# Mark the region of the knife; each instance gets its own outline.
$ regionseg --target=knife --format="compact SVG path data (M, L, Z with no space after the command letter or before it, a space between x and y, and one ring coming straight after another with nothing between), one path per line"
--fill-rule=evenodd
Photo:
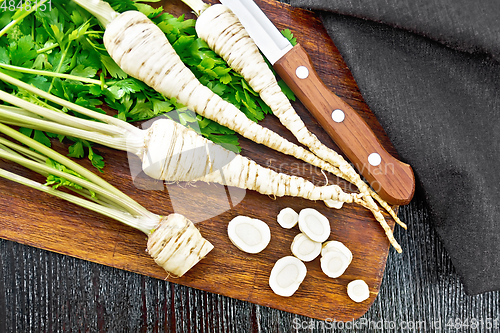
M373 132L363 119L352 107L331 91L322 81L315 70L308 54L300 44L294 46L287 40L262 11L253 0L220 0L222 4L233 11L263 54L272 65L276 72L285 82L363 176L382 199L391 204L398 205L408 204L413 196L415 188L415 181L413 172L410 166L396 159L383 148Z

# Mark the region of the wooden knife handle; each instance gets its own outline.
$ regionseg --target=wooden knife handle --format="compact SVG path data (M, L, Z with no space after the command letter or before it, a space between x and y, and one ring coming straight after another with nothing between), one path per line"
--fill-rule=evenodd
M408 204L413 196L415 188L415 181L412 167L396 159L384 149L370 128L356 111L339 97L334 94L322 81L313 67L310 57L304 49L298 44L273 65L278 74L287 84L349 159L377 193L387 202L394 205L401 205Z

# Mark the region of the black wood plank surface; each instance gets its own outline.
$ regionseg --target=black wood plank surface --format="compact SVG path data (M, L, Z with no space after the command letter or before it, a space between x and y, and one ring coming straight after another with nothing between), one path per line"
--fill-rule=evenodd
M0 332L229 332L487 332L500 332L499 292L493 292L471 297L466 295L446 253L431 225L421 196L418 192L416 197L410 205L400 209L400 217L410 225L408 232L396 227L396 236L404 248L403 255L391 250L382 286L378 297L368 312L360 319L350 322L319 321L150 278L3 240L0 240Z

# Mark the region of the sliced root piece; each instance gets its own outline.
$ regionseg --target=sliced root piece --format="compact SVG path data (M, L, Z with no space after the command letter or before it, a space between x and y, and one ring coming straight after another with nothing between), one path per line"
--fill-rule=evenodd
M342 252L336 251L327 251L320 259L322 271L328 276L332 278L337 278L342 275L350 264L350 259L347 255Z
M328 219L323 215L316 210L312 208L305 208L300 211L299 216L299 229L311 239L314 241L321 243L327 240L330 234L330 224Z
M265 249L269 243L271 238L270 228L265 222L245 216L237 216L230 221L228 225L228 236L232 243L242 251L253 254L258 253Z
M165 269L166 272L178 277L182 276L191 268L203 258L213 249L213 245L201 236L199 231L192 222L182 215L173 213L161 219L159 226L149 235L147 246L148 252L159 266Z
M271 271L269 280L269 284L274 293L281 296L288 297L294 294L304 279L307 273L307 268L303 262L294 256L287 256L278 260Z
M298 213L295 212L292 208L288 207L287 207L283 209L282 209L278 215L277 217L277 221L280 225L282 227L286 229L290 229L294 227L298 222Z
M326 253L331 251L336 252L340 252L344 254L349 260L349 264L351 262L353 257L352 253L342 242L336 241L329 241L322 244L321 254L323 257Z
M365 281L361 280L354 280L349 283L347 287L347 293L348 295L353 301L358 302L362 302L367 299L368 299L370 295L369 288Z
M314 260L321 252L321 243L316 242L312 240L306 235L304 233L300 233L295 236L293 241L291 245L291 250L292 254L304 262L308 262Z
M341 209L343 205L343 202L335 200L324 200L325 205L330 208Z

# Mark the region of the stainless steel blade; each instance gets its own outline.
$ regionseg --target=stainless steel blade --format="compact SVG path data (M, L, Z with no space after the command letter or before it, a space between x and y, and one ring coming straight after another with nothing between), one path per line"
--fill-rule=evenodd
M253 0L220 0L221 3L232 10L239 19L268 61L273 65L277 61L292 48L291 43L287 40L262 11Z

